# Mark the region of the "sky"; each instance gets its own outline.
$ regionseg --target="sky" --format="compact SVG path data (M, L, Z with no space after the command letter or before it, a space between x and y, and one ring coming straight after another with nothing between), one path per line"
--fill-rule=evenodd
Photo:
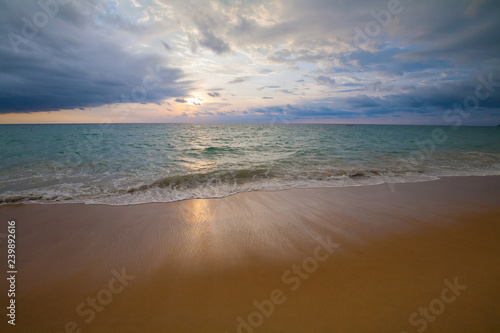
M208 122L420 124L453 125L498 125L500 121L500 0L386 0L382 1L342 0L114 0L5 0L0 2L0 123L39 123Z

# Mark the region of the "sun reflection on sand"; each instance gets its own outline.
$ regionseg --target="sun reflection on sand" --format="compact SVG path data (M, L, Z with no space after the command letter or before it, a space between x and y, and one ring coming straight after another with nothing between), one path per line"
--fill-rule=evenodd
M210 201L205 199L186 200L183 204L182 218L184 222L184 231L181 236L184 240L181 242L184 247L180 250L184 259L182 266L185 268L199 268L210 262L218 251L214 247L217 242L214 234L215 228L214 224L215 216L213 208Z
M188 206L184 209L188 212L186 212L185 216L188 221L193 224L198 224L209 221L212 217L213 214L210 209L210 205L208 204L208 200L204 199L197 199L193 200L189 200L186 204Z

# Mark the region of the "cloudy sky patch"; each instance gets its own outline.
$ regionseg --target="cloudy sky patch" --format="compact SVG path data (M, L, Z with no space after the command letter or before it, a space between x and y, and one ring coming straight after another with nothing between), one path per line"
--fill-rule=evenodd
M134 109L119 120L123 122L180 121L267 122L270 115L279 115L288 122L332 122L442 124L444 114L458 105L473 112L463 121L467 124L495 125L500 122L500 3L494 0L392 1L257 0L253 1L213 0L209 1L139 0L85 0L47 0L37 1L19 0L0 2L0 122L56 122L60 119L75 122L98 122L104 117L116 120L117 109Z

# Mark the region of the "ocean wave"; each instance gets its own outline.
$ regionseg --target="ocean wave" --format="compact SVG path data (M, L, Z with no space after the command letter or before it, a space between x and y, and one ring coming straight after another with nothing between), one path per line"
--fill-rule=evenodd
M266 179L273 177L273 173L267 169L255 169L251 170L219 171L171 176L162 178L157 180L150 184L142 185L138 187L134 187L126 190L127 193L132 193L145 190L156 187L161 188L165 188L176 189L181 187L187 189L195 188L201 186L214 185L224 183L240 184L243 182L258 179Z
M423 170L402 169L398 170L373 170L375 169L361 170L351 169L347 170L341 169L319 170L276 170L260 168L261 169L246 169L230 171L216 171L204 173L195 173L191 174L170 176L159 179L151 183L129 188L120 192L133 193L147 190L152 188L173 189L192 189L209 186L230 185L235 186L259 182L272 180L276 182L291 184L295 181L330 181L346 179L364 179L376 177L388 178L412 174L418 175L423 173Z
M357 126L346 131L345 126L329 126L201 125L116 125L116 130L108 133L106 140L96 141L92 134L93 125L44 127L37 126L5 127L7 134L4 139L0 171L0 204L70 202L121 204L176 201L193 198L215 198L248 191L271 191L292 188L339 187L422 181L436 179L443 176L467 176L500 175L500 148L496 129L462 128L460 132L444 128L449 139L429 152L416 144L428 138L431 128L407 126Z
M253 170L244 170L202 173L164 177L150 183L136 186L116 186L108 188L100 192L90 192L71 188L71 191L59 189L52 189L49 193L42 190L29 193L6 193L0 196L0 205L24 203L77 203L117 205L140 204L156 202L172 202L181 200L201 198L219 198L242 192L259 191L276 191L295 188L347 187L356 186L375 185L387 183L398 183L415 182L435 180L443 176L475 176L500 175L500 170L480 171L456 171L444 170L438 174L426 173L420 170L331 170L322 172L313 170L287 174L278 174L274 171L266 169L257 169Z
M8 204L19 203L29 201L39 201L43 199L43 195L29 196L22 196L19 195L15 196L8 196L0 197L0 204Z

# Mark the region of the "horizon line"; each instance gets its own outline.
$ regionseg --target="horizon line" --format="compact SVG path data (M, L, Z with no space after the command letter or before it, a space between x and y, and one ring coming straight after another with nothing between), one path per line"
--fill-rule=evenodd
M360 125L364 126L368 125L379 126L429 126L452 127L499 127L500 125L489 124L477 125L469 125L463 124L459 126L448 124L405 124L379 123L375 124L371 123L326 123L290 122L268 123L270 122L115 122L111 123L93 122L87 123L0 123L0 125L102 125L108 125L129 124L133 125L144 124L168 124L191 125L198 124L196 125L205 124L234 124L243 125L247 124L252 125L347 125L351 126Z

